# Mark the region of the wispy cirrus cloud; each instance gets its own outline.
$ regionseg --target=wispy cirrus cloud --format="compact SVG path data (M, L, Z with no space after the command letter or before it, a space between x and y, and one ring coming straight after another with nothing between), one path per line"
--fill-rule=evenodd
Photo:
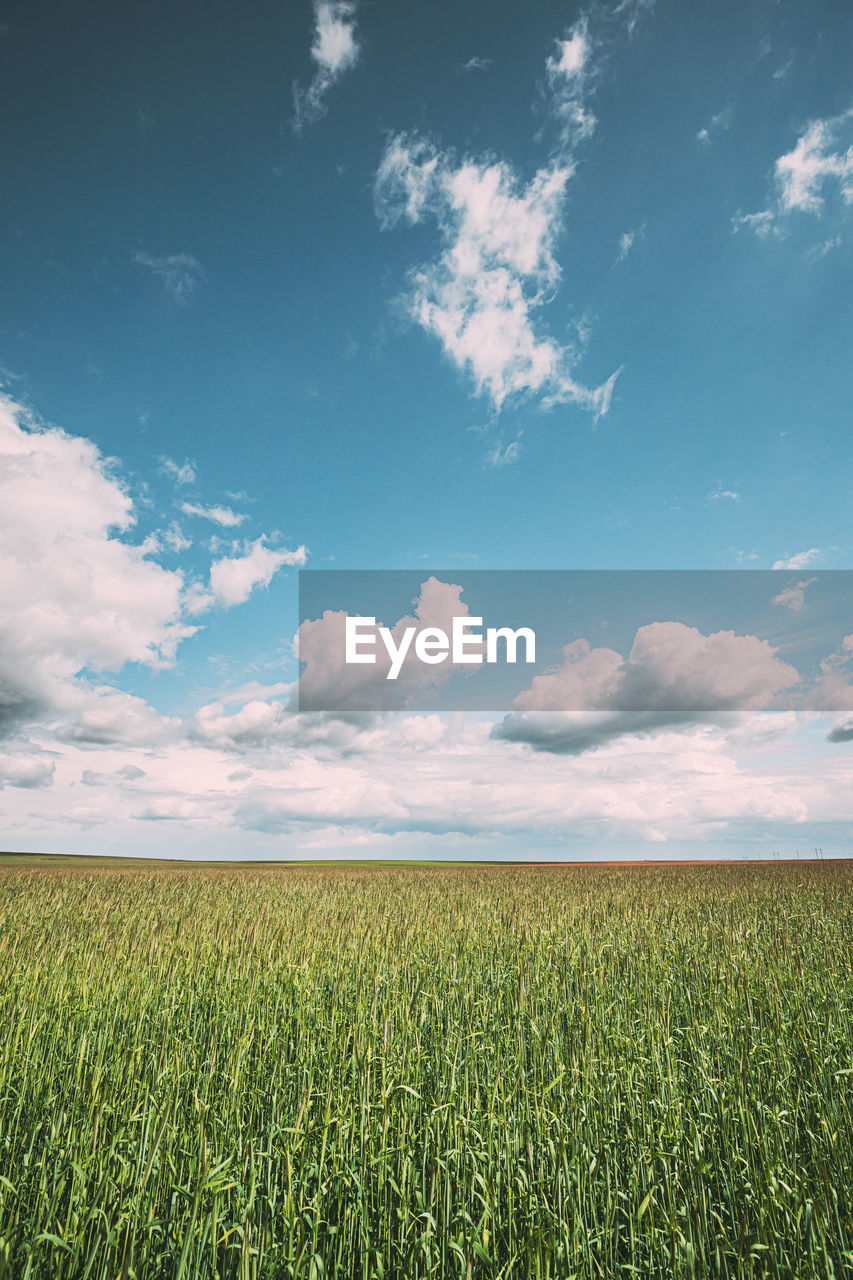
M720 488L709 493L708 498L709 501L728 501L737 502L741 501L742 495L737 490Z
M619 237L618 252L616 262L619 263L625 260L632 249L636 236L636 232L632 230L624 233Z
M487 451L485 459L488 466L493 468L507 466L519 460L523 446L519 437L505 445L499 439L492 448Z
M776 161L775 174L779 191L779 208L781 213L802 212L820 215L828 198L834 190L848 207L853 200L853 108L836 118L811 122L791 152L783 155Z
M165 291L174 302L185 305L196 293L205 279L206 275L205 269L197 259L188 253L154 254L139 249L133 256L133 261L138 265L149 270L161 283Z
M457 159L452 152L441 151L427 138L397 134L388 140L375 183L376 210L382 227L391 228L403 221L415 225L430 219L438 226L442 249L437 259L412 270L406 305L412 319L438 340L452 364L472 378L476 394L487 396L498 413L509 399L540 396L544 403L574 402L600 416L608 410L617 373L594 390L578 382L571 372L577 353L540 330L539 315L559 285L561 270L554 251L562 227L566 187L573 172L572 163L548 165L525 184L505 161Z
M801 134L792 150L778 157L774 166L774 198L767 208L754 213L734 215L733 226L735 230L742 226L751 229L759 235L782 234L794 214L806 214L820 218L831 203L842 218L853 204L853 107L838 116L811 121ZM824 253L840 243L840 237L833 237L823 243Z
M557 242L564 229L567 188L576 170L575 151L595 131L596 119L590 105L598 77L594 57L615 31L632 33L641 12L651 8L650 0L623 0L614 10L583 14L554 43L544 62L544 94L550 118L558 129L549 160L525 180L509 162L490 155L477 158L442 148L425 134L400 132L389 135L377 172L374 191L377 216L383 228L434 223L441 243L436 257L412 269L404 302L410 318L438 341L452 365L472 380L475 394L487 397L497 415L508 401L538 398L543 407L574 402L598 418L609 410L618 369L595 388L578 381L574 372L586 343L579 331L579 342L559 341L546 331L542 318L560 286L562 272L557 257ZM635 231L622 238L621 257L630 250Z
M468 59L461 68L462 72L473 71L487 71L491 69L493 65L493 60L489 58L485 58L475 55Z
M243 523L247 518L245 514L236 512L230 508L219 505L206 506L186 501L181 504L181 511L187 515L209 520L223 527L230 528L236 527Z
M709 146L719 134L730 129L734 118L734 112L732 107L728 106L712 116L704 126L699 129L696 135L696 141L705 146Z
M588 14L583 14L564 37L556 40L556 52L546 59L546 75L548 84L550 109L559 125L561 142L566 146L574 146L591 135L596 125L596 118L589 105L592 43Z
M327 111L326 98L331 88L344 72L355 66L360 56L361 48L357 37L356 16L356 5L353 0L314 0L314 36L311 48L311 56L315 66L314 76L306 88L294 83L293 90L294 111L293 126L295 133L301 133L305 127L319 120Z
M160 458L160 472L179 486L183 486L195 483L196 473L194 465L187 459L181 465L170 457L164 456Z

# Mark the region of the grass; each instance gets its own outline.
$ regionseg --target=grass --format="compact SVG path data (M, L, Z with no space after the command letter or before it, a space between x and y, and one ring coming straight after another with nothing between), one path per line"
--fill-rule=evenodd
M853 867L841 864L644 868L136 866L0 864L0 1277L109 1280L139 1278L459 1278L853 1277Z

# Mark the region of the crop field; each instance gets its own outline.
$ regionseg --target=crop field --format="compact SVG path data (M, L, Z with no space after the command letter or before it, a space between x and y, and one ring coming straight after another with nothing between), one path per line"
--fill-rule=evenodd
M16 863L0 859L0 1274L6 1280L128 1280L132 1277L419 1280L425 1278L807 1277L853 1277L853 867L841 863L650 867L425 867Z

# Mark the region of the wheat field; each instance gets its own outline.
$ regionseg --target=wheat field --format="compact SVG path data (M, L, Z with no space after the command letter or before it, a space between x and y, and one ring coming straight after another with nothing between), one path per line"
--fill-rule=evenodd
M282 1278L321 1279L714 1277L853 1278L853 866L842 864L605 867L181 865L0 860L0 1276L7 1280Z

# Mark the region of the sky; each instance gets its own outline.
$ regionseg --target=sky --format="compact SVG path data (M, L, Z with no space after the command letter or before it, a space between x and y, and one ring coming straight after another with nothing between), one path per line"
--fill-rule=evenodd
M853 616L827 643L824 673L834 692L826 706L781 707L747 687L733 714L570 734L515 726L529 702L498 716L428 712L357 717L299 714L294 698L299 569L408 569L452 588L464 569L776 569L784 608L809 616L813 572L851 568L851 251L853 232L853 11L839 0L804 5L793 0L623 0L587 7L545 0L410 5L344 0L120 6L97 3L0 3L4 194L0 215L0 846L9 849L223 858L731 856L850 852L853 806ZM632 671L647 660L647 635L617 654ZM718 643L671 632L666 643L706 654Z

